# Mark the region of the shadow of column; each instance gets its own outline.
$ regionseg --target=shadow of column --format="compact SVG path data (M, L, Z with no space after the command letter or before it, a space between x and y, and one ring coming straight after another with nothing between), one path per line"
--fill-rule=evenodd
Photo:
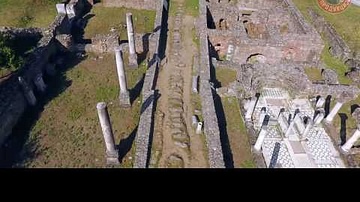
M280 149L281 146L279 142L276 142L275 145L272 155L269 166L269 168L275 168L277 163L278 158Z
M325 109L325 115L324 117L325 119L330 112L330 108L331 100L332 96L330 95L329 95L326 97L324 111Z
M117 146L118 150L119 158L120 163L122 163L124 158L126 155L131 149L136 136L137 131L138 127L136 127L131 133L129 136L121 140Z
M339 115L341 120L340 135L340 141L341 139L340 145L342 145L346 143L346 122L348 118L348 116L344 113L340 113L337 115Z

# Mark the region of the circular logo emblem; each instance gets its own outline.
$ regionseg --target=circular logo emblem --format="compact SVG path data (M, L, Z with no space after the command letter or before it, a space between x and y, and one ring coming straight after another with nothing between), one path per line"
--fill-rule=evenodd
M324 10L331 13L339 13L343 11L351 4L351 0L316 0L318 1L318 5Z

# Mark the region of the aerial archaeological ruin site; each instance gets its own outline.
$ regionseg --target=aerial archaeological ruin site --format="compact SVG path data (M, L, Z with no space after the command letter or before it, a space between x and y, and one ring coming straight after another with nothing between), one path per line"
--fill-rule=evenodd
M0 0L0 167L7 168L358 168L360 164L360 1L354 0L111 0L28 0L18 1Z

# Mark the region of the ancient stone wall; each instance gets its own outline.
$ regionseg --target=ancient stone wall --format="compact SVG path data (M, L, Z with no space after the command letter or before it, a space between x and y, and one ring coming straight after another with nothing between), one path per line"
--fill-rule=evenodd
M225 164L222 149L220 138L220 133L219 128L214 101L213 93L215 93L211 87L211 74L210 69L209 48L209 44L208 37L206 31L207 30L206 23L206 0L200 0L200 20L199 24L205 25L206 26L199 27L200 39L200 91L202 110L202 114L204 118L204 132L206 137L206 141L208 150L208 154L209 164L211 168L224 168Z
M0 35L2 35L11 38L19 37L34 38L41 38L42 36L42 31L44 31L40 28L24 28L6 27L0 27Z
M220 4L213 2L207 4L206 14L208 23L210 41L220 57L228 54L229 48L233 46L231 56L227 59L242 64L246 63L250 57L256 54L263 55L267 59L266 63L275 64L284 61L306 62L317 63L320 59L320 55L324 45L319 35L314 28L307 24L304 18L299 11L290 0L265 1L261 0L256 3L244 0L238 2L237 6L230 6L227 4ZM209 17L214 20L212 30L209 26ZM265 4L268 6L260 7L257 6L261 4ZM254 3L255 8L251 7L252 3ZM222 20L226 20L225 24Z
M2 145L5 140L11 133L13 128L21 117L28 106L28 104L24 96L21 88L19 84L18 77L21 76L30 87L35 91L34 83L33 82L37 75L41 74L45 75L46 68L51 61L50 60L53 55L57 53L60 45L55 38L56 34L65 33L69 34L71 27L67 16L63 14L59 14L48 28L41 33L42 37L38 43L36 49L27 57L24 65L19 71L13 74L5 81L0 84L0 145ZM39 34L40 30L32 28L28 30L24 29L14 29L8 33L12 33L16 38L18 33L20 37L27 35Z
M144 168L148 167L150 154L150 145L152 141L154 118L154 109L156 105L156 91L154 91L155 88L156 76L161 60L159 56L160 48L162 37L166 37L161 34L163 29L167 29L163 25L164 18L167 18L168 10L168 0L162 0L157 9L154 27L155 32L151 35L149 43L150 47L155 47L155 51L150 49L150 55L152 58L148 64L148 69L146 72L142 92L142 101L141 114L136 136L135 141L135 153L134 168Z
M280 87L285 89L292 93L295 96L306 96L310 95L315 96L320 95L325 97L328 95L338 98L342 92L346 92L353 100L360 93L360 89L356 86L335 84L337 83L336 79L332 79L334 84L322 84L312 83L308 78L303 69L304 65L303 63L284 63L274 66L266 64L257 63L255 64L244 64L239 67L234 67L237 71L237 80L243 90L243 94L238 97L252 97L257 92L258 92L264 87ZM229 62L228 65L232 65Z
M347 60L351 58L351 51L350 49L340 36L339 36L334 28L321 16L311 9L309 7L308 12L314 26L318 31L318 32L323 34L330 46L329 50L332 55L337 58L340 59L345 62Z
M123 7L136 9L155 10L157 9L157 6L156 6L159 1L157 0L102 0L101 2L103 6L108 7Z

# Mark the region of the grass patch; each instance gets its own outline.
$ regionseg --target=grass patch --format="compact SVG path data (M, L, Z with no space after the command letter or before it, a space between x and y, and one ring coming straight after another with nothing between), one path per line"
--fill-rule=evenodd
M220 81L221 86L224 87L230 84L230 83L235 81L236 79L237 74L235 70L230 69L226 68L217 68L216 71L216 78L219 83Z
M318 5L316 0L293 0L294 3L308 20L309 18L307 8L310 7L314 9L318 13L324 17L330 24L334 26L339 35L344 39L352 50L359 52L360 50L360 7L351 5L343 12L339 14L332 14L322 10Z
M169 16L173 16L172 17L176 16L176 12L178 7L179 7L179 3L175 1L170 1L169 10Z
M226 120L226 127L231 149L233 154L234 163L234 167L255 167L255 163L253 161L249 142L246 129L245 124L242 118L237 98L233 97L223 97L221 99L225 114Z
M85 38L91 38L98 34L104 34L109 33L111 28L115 28L119 31L120 39L127 39L126 20L126 13L131 12L133 16L134 29L136 33L152 33L155 19L156 13L155 11L130 9L121 7L122 8L115 8L98 6L94 6L90 13L90 14L96 15L90 19L85 29Z
M193 43L195 43L198 51L200 48L200 40L198 36L197 37L196 29L194 26L191 31L192 31L193 39Z
M327 67L335 71L338 75L338 79L340 84L351 84L352 82L352 80L345 76L346 71L347 73L348 68L345 64L338 59L331 56L330 52L329 51L329 46L327 42L325 40L325 46L321 54L321 58L324 63L325 63Z
M197 17L199 16L199 0L185 0L185 6L186 12L187 14L192 16Z
M321 73L321 69L313 67L305 67L304 69L306 74L311 81L316 82L314 81L319 81L323 80Z
M31 152L35 154L33 158L29 159L21 166L30 167L106 167L105 162L105 147L101 129L97 115L96 106L97 102L104 101L108 103L108 109L111 119L116 144L130 135L137 126L139 120L140 108L139 97L134 102L132 108L128 109L120 108L118 99L119 87L114 56L112 55L104 55L104 58L95 60L89 58L83 61L71 69L64 73L64 77L72 83L67 89L52 100L45 106L40 118L31 130L29 138L26 145L36 144ZM131 89L135 86L137 81L141 79L146 69L145 65L141 65L139 69L126 69L128 88ZM125 156L121 167L132 167L132 161L127 158L133 155L134 146ZM47 84L51 90L59 82L55 79ZM25 146L24 150L29 149ZM61 77L58 74L56 78Z
M57 13L56 9L55 4L61 2L61 0L0 0L0 26L27 27L46 27L54 20Z

